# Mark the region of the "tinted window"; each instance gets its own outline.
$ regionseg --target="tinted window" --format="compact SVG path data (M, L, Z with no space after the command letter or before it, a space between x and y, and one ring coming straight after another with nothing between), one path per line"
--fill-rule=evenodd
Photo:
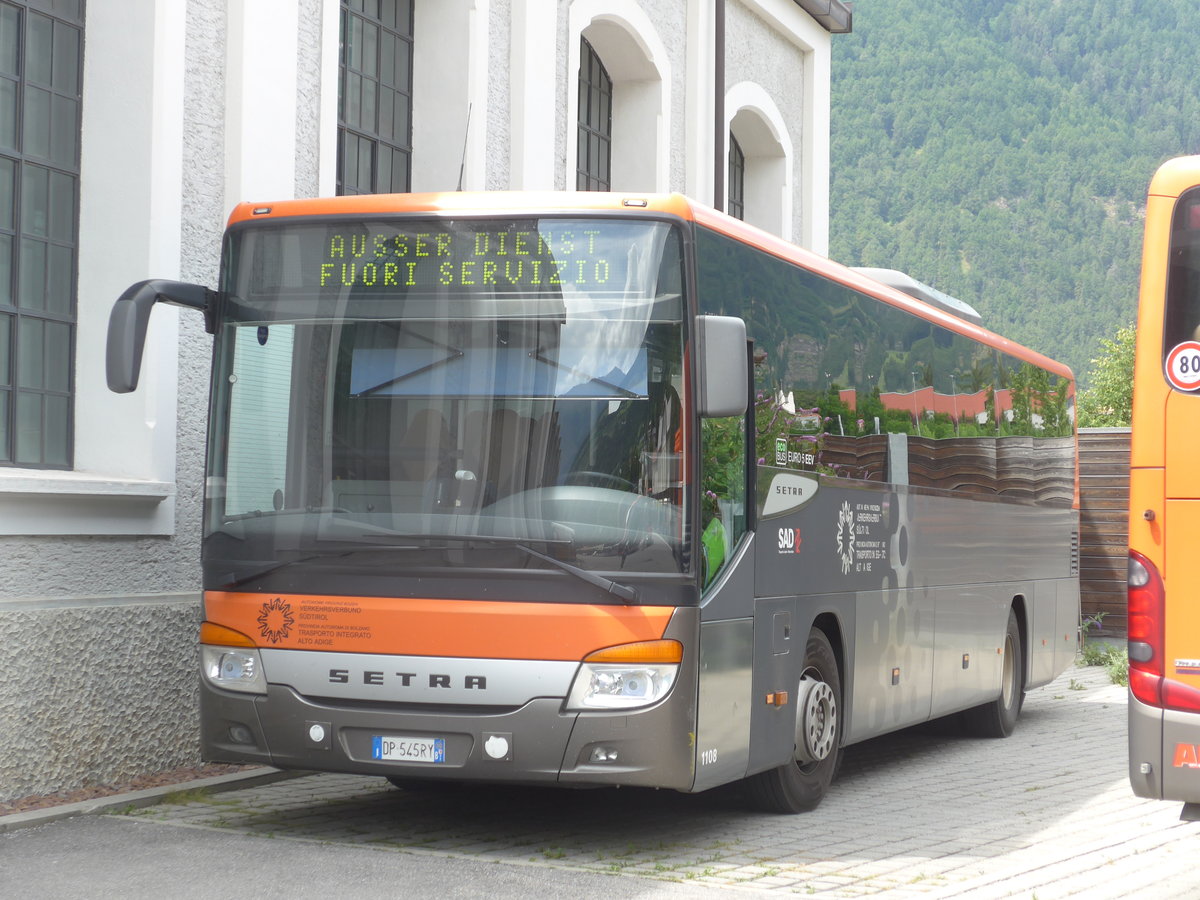
M828 477L876 481L973 494L1070 503L1073 493L1072 389L1069 382L1026 363L1000 356L990 347L797 266L702 228L697 238L699 312L743 316L756 346L756 454L760 465L811 470ZM1005 459L1030 459L1034 443L1055 457L1053 467L1012 466Z
M1174 213L1172 225L1164 329L1164 367L1169 371L1174 368L1174 376L1168 380L1179 390L1196 390L1200 389L1200 327L1200 190L1192 189L1181 196Z

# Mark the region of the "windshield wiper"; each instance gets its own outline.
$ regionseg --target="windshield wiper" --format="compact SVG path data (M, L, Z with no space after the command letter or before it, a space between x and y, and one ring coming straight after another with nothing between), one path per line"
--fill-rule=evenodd
M480 542L514 547L620 599L627 604L637 602L638 596L637 590L629 586L620 584L550 555L539 551L530 546L528 542L533 541L544 544L548 547L569 547L571 542L559 539L522 538L488 535L464 535L430 534L428 535L404 535L401 539L419 539L431 542L442 541L454 541L467 543Z
M239 587L251 581L294 564L307 562L317 559L371 552L390 552L400 550L435 549L437 542L487 543L514 547L531 556L547 563L629 604L637 602L639 595L635 588L620 584L589 571L534 549L526 542L533 541L545 544L549 547L570 545L569 541L552 539L520 538L502 536L478 535L423 534L419 535L393 535L401 540L414 542L402 544L381 544L373 541L363 546L329 548L290 560L283 560L226 584L226 589Z
M540 552L520 541L515 541L513 545L532 556L548 563L574 576L587 583L623 600L626 604L635 603L638 599L638 594L635 588L620 584L574 565Z

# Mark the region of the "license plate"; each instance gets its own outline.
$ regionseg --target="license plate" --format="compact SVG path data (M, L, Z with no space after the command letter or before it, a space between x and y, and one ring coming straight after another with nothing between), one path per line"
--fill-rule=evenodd
M415 763L445 763L445 740L441 738L422 738L399 736L373 736L372 758L378 760L401 761Z

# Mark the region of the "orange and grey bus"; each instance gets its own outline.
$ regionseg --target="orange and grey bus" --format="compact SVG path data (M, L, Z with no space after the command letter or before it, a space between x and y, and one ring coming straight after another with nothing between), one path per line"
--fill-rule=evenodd
M1055 678L1075 657L1079 611L1074 386L1069 369L985 330L932 289L890 287L676 195L458 194L344 197L238 206L227 225L219 288L150 280L130 287L110 317L108 375L113 390L134 390L150 309L158 300L202 310L214 343L203 532L201 746L205 759L384 776L400 786L420 781L649 786L695 792L742 779L760 807L790 812L814 807L829 787L843 746L951 714L977 735L1006 736L1014 727L1026 690Z
M1131 450L1128 609L1130 780L1137 796L1184 801L1184 817L1200 820L1200 578L1200 555L1195 544L1200 533L1200 470L1195 452L1200 440L1200 156L1170 160L1160 168L1151 183L1147 202L1135 358Z

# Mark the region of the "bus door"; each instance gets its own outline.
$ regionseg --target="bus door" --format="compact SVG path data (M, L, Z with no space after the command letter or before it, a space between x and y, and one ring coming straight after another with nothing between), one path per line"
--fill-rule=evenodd
M1172 391L1168 396L1166 417L1165 518L1169 526L1165 547L1164 674L1169 682L1182 683L1200 692L1200 599L1194 587L1200 584L1200 556L1197 552L1197 537L1200 533L1200 409L1200 396ZM1163 716L1163 788L1165 796L1200 796L1200 739L1196 723L1199 712L1185 713L1167 710Z

